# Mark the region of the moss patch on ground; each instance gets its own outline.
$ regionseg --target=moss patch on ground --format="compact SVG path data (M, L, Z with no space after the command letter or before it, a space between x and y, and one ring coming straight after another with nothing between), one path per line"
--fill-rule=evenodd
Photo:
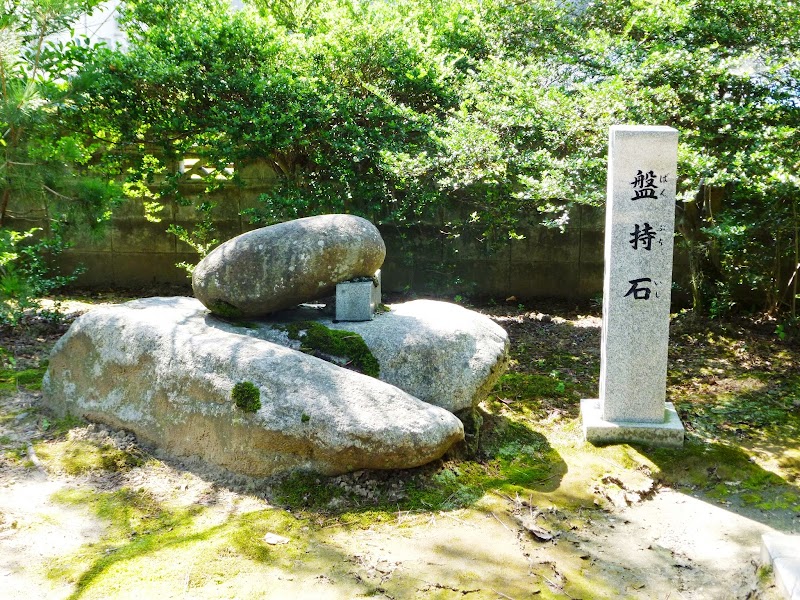
M282 511L269 509L235 515L223 519L209 514L209 509L196 505L171 507L148 492L124 487L109 493L86 489L67 489L55 494L53 501L87 508L110 527L99 542L82 547L77 553L51 561L46 574L53 580L74 582L75 588L70 598L106 598L126 593L133 581L140 597L159 597L174 590L175 582L180 581L187 593L201 595L204 587L214 588L232 579L262 573L263 566L291 571L304 555L307 545L304 522ZM292 541L284 545L271 545L266 539L266 533L280 536Z
M51 579L73 581L76 586L72 598L82 597L102 576L104 587L114 589L114 579L121 573L131 575L135 568L132 563L161 549L173 546L198 534L192 530L193 519L199 512L199 508L171 510L160 503L149 493L123 488L112 492L103 492L87 489L68 489L54 495L53 500L64 504L87 507L98 517L109 524L109 532L99 543L84 547L75 554L52 562L47 573Z
M447 458L416 469L387 472L363 472L335 477L328 477L306 472L294 472L280 479L275 487L276 499L281 504L308 514L315 512L332 515L349 523L392 520L399 512L448 511L473 506L488 493L499 492L509 495L521 494L526 495L543 486L552 486L564 471L564 462L544 435L521 422L485 414L483 430L477 452L473 456Z
M0 370L0 392L5 393L11 393L16 392L20 387L28 390L37 391L41 389L42 381L47 369L46 364L38 367L21 370L7 369Z
M800 487L780 474L766 469L756 461L747 449L729 442L708 442L689 435L683 449L641 449L658 467L657 476L661 482L688 493L699 493L713 500L758 508L762 510L789 510L800 505Z
M121 450L110 444L98 444L85 440L69 439L44 441L34 445L36 455L44 462L48 469L58 472L63 472L69 475L79 475L98 470L103 471L120 471L142 464L142 458L131 453Z

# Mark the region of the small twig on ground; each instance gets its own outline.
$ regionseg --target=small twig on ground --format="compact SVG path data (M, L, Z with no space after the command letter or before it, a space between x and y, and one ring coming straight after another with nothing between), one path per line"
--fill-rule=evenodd
M462 525L471 526L470 524L447 513L440 510L439 515L441 516L445 516L457 522Z
M492 592L493 592L504 598L508 599L509 600L513 600L515 599L493 588L490 588Z
M548 578L542 574L542 578L554 588L554 590L562 593L570 599L574 600L574 598L565 591L564 587L552 581Z
M503 493L496 490L490 490L490 492L509 501L509 502L514 503L514 499L509 496L508 495Z
M401 511L403 510L398 509L397 514L398 522L401 522L403 516L411 516L425 512L421 509L416 509Z
M508 527L502 520L500 520L494 512L489 513L504 527L511 533L516 533Z

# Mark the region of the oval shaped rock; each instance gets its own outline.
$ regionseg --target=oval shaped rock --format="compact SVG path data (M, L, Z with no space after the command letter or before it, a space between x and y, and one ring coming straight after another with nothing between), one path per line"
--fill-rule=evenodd
M248 322L247 335L300 349L301 343L288 337L284 329L289 320L300 321L315 320L326 327L355 333L361 337L380 366L379 378L421 400L455 413L476 407L489 393L508 366L509 337L504 329L487 316L452 303L429 300L416 300L394 305L371 321L338 323L319 315L319 311L301 309L256 323Z
M210 316L196 299L185 298L150 298L93 310L77 319L54 348L43 384L44 403L61 417L70 414L133 432L137 437L174 455L199 457L204 461L244 475L262 477L297 469L308 469L331 475L355 470L412 468L440 458L453 444L465 438L461 421L444 409L428 404L385 382L331 364L307 354L247 335L248 331ZM235 384L247 381L259 389L261 407L249 414L237 407L231 396Z
M371 276L382 266L386 252L385 244L377 228L367 220L353 215L332 214L299 219L255 230L238 236L218 246L196 266L191 279L195 296L211 311L223 316L234 317L263 315L331 294L338 283L357 277Z

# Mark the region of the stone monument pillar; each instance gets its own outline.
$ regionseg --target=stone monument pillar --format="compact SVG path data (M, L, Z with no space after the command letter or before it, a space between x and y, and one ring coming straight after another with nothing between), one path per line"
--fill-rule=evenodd
M670 127L656 126L613 126L610 132L605 237L603 318L599 399L589 399L581 401L584 435L589 442L603 443L627 441L679 447L683 442L684 430L672 403L665 403L671 290L676 181L678 132Z

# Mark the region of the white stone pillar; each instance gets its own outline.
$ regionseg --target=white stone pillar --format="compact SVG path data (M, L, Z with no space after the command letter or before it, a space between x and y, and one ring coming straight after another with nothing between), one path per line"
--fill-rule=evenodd
M656 126L613 126L610 131L605 243L604 289L600 387L599 399L583 400L581 406L586 440L597 442L629 441L679 446L683 441L683 428L672 405L665 402L672 271L678 132L670 127Z

